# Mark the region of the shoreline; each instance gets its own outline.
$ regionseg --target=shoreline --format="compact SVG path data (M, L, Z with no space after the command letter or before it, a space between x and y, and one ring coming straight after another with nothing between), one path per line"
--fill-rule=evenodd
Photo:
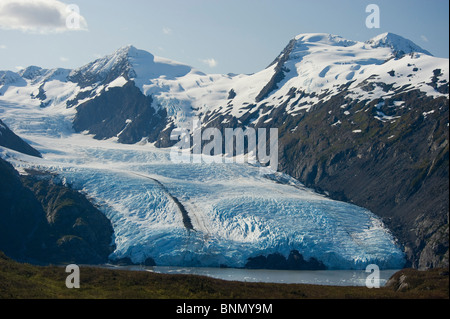
M413 269L404 269L394 274L389 281L389 285L374 289L358 286L331 286L308 284L289 284L230 281L198 275L182 274L164 274L146 271L134 271L82 266L80 270L80 289L68 289L65 282L70 274L65 272L65 268L58 266L38 266L20 263L0 254L0 299L184 299L335 299L449 299L449 280L448 269L433 269L426 271L421 271Z
M96 267L115 270L138 271L143 271L160 274L174 274L200 276L229 281L261 283L288 284L305 284L329 286L347 286L365 287L365 279L371 274L363 269L340 269L318 270L304 270L260 269L238 268L229 267L225 268L217 267L163 266L124 265L105 264L101 265L83 265L86 267ZM381 269L379 282L382 288L394 274L406 268L400 269ZM318 281L313 281L314 276ZM337 275L343 275L340 279ZM350 283L347 285L343 283L348 282Z

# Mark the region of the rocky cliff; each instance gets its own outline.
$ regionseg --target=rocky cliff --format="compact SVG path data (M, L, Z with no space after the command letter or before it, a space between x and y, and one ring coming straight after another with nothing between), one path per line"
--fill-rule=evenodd
M57 182L54 176L33 172L29 175L20 176L8 162L0 158L0 250L5 252L9 256L19 260L35 263L45 264L50 263L84 263L93 264L107 262L109 254L113 251L112 240L113 231L109 220L80 193Z

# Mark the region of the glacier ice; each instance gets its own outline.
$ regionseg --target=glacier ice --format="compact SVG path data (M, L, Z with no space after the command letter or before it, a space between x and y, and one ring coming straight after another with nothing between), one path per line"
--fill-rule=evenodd
M134 263L140 263L150 256L158 265L173 266L218 266L243 267L248 258L278 252L287 257L291 250L298 250L306 259L312 257L322 261L329 269L363 269L367 264L374 263L385 269L401 268L404 263L404 254L392 236L379 219L369 211L354 205L329 199L308 189L291 177L281 173L263 174L259 168L248 164L228 163L174 163L170 161L170 149L157 149L151 145L122 145L112 140L98 141L87 135L69 133L70 115L44 114L38 107L25 110L13 104L8 105L2 104L4 122L17 130L43 154L43 158L34 158L2 148L0 154L9 159L21 172L25 168L36 168L55 173L66 183L88 195L101 209L111 221L115 232L114 242L116 247L110 258L130 257ZM174 198L182 204L189 216L194 230L186 229L179 206L175 203Z

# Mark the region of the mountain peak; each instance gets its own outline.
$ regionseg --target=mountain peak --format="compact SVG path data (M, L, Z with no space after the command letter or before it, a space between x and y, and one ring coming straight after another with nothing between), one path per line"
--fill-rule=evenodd
M118 49L112 54L106 57L110 59L108 60L114 59L114 57L118 57L126 59L133 58L139 58L143 57L150 61L154 61L154 55L150 53L147 51L138 49L132 45L127 45Z
M84 87L89 86L95 83L100 84L107 84L121 76L127 80L133 80L138 85L142 85L150 80L163 76L167 79L184 76L193 70L191 67L177 62L155 56L147 51L138 49L132 45L127 45L118 49L111 54L107 55L81 67L71 72L69 80L77 83Z
M340 36L326 33L303 33L298 35L293 39L298 43L321 44L335 46L342 46L346 47L351 46L357 43L356 41L348 40Z
M123 76L127 79L134 77L135 73L133 69L133 61L139 59L144 63L151 66L154 62L154 56L150 53L146 51L137 49L132 45L127 45L118 49L111 54L107 55L81 67L72 72L69 79L84 86L90 85L95 82L108 83L120 76Z
M275 64L282 64L286 62L289 58L292 52L295 51L299 52L302 51L306 52L310 50L310 48L322 46L336 46L347 47L355 45L358 42L354 41L348 40L340 36L326 33L301 33L294 37L288 44L284 49L278 56L268 67L270 67Z
M365 43L370 45L374 48L381 47L388 47L394 50L397 55L409 54L414 52L423 53L429 55L433 55L426 50L425 50L410 40L396 34L389 32L385 32L365 42Z
M42 74L43 70L41 67L34 66L30 66L17 72L18 74L24 78L28 79L32 79Z

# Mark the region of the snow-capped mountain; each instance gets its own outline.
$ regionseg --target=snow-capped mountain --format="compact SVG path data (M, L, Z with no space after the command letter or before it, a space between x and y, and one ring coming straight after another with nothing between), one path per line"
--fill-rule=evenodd
M177 123L193 116L211 119L215 116L230 115L238 119L243 118L250 124L257 125L263 119L268 122L266 107L278 108L282 103L285 111L293 115L308 110L320 101L327 100L345 89L352 94L348 96L355 100L371 100L390 96L400 90L404 92L418 89L431 96L446 96L439 89L429 85L433 78L435 69L441 70L439 77L440 83L448 83L448 60L434 57L412 42L392 33L386 33L364 42L350 41L336 35L312 33L296 35L270 66L260 72L250 75L207 75L186 65L155 56L132 46L126 46L111 54L72 71L63 69L46 70L36 67L29 67L17 73L5 70L0 73L0 94L6 95L9 87L24 87L24 92L12 94L7 99L25 98L32 104L39 102L43 106L78 107L107 93L111 88L120 87L131 81L146 96L151 96L154 101L152 106L155 110L164 109L171 121ZM370 85L377 91L367 90Z
M234 117L239 122L254 125L268 124L271 120L268 111L282 105L283 111L295 115L307 111L320 101L328 100L345 89L350 99L368 101L391 96L399 91L406 92L418 89L430 96L445 96L445 92L439 92L439 87L448 82L448 60L434 57L410 41L392 33L385 33L365 42L347 40L335 35L314 33L297 35L270 66L260 72L250 75L207 75L186 65L155 56L132 46L126 46L111 54L72 71L63 69L45 70L35 67L30 67L17 73L8 71L0 73L0 94L8 95L8 87L22 87L23 92L6 96L10 101L25 98L28 103L52 106L78 108L108 93L111 88L122 87L130 81L145 95L153 98L152 107L157 111L163 109L168 123L178 123L194 116L199 117L205 125L217 117ZM98 138L116 137L133 118L126 118L106 136L102 135ZM441 70L436 88L430 85L436 69ZM98 122L80 125L79 131L87 131ZM133 143L148 136L144 135L125 141ZM159 138L154 138L149 142L155 142ZM102 122L106 118L97 119Z
M427 55L432 55L431 53L423 49L411 41L400 36L392 33L386 32L375 37L365 42L370 45L374 48L381 47L388 47L394 52L395 56L401 57L406 54L415 53L423 53Z
M449 244L435 234L448 233L448 199L448 183L444 178L448 172L448 59L437 58L410 41L392 33L386 33L364 42L348 40L336 35L310 33L297 35L266 69L251 75L205 74L189 66L128 46L75 70L28 68L18 72L0 71L0 116L14 132L26 138L45 157L38 161L7 153L18 168L30 166L55 172L99 202L115 226L117 249L114 258L130 257L135 263L150 257L163 264L227 265L242 266L249 257L277 252L286 254L296 248L307 257L315 257L331 268L359 267L372 260L389 267L400 266L402 258L395 244L377 216L381 217L406 250L407 257L414 266L438 266ZM288 175L262 176L250 166L205 165L170 165L166 150L153 148L171 146L170 134L174 128L186 125L198 117L203 128L214 127L219 129L243 127L278 128L280 143L280 171ZM376 216L365 210L312 193L297 184L290 176L334 198L369 208ZM430 200L432 189L443 188L437 199ZM186 230L186 214L195 232ZM414 235L409 229L418 229Z
M448 66L448 60L435 58L426 54L416 46L417 51L408 50L401 58L395 58L399 51L407 50L405 43L410 43L406 39L397 43L389 42L390 37L374 38L366 43L346 40L340 37L327 34L303 34L294 38L275 61L267 69L238 81L234 81L230 87L236 95L231 102L224 99L218 102L230 108L230 113L238 118L246 116L251 112L252 123L259 124L259 120L268 121L270 117L262 118L264 113L263 106L277 107L283 104L285 112L295 115L300 112L306 112L320 101L328 100L345 89L351 93L349 97L355 100L372 100L391 95L400 89L404 91L419 89L428 94L440 94L431 87L425 84L433 78L433 70L437 68L443 70L442 79L448 81L448 73L444 73ZM367 85L374 85L377 89L377 83L383 83L383 87L376 93L366 90ZM251 110L245 110L247 105L252 105Z
M170 79L182 77L190 73L200 73L188 66L179 63L155 56L148 52L136 49L132 44L119 49L112 54L96 60L71 72L69 75L68 80L79 84L83 86L88 86L93 84L100 85L107 85L114 81L117 86L121 80L122 76L124 80L145 81L150 81L162 77Z

